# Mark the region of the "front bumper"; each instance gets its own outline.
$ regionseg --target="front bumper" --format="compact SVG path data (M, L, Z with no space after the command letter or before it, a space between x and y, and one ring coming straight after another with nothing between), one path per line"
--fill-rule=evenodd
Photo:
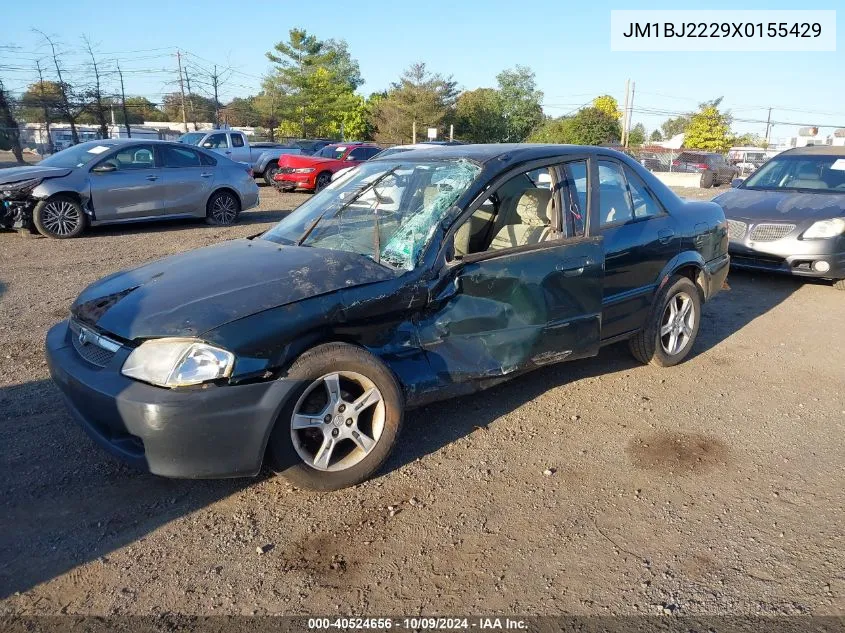
M730 241L729 246L732 267L808 277L831 279L845 279L845 238L841 237L830 239L804 240L789 238L768 242ZM829 266L828 270L818 270L818 262L826 262Z
M206 385L185 389L165 389L139 382L121 375L119 370L131 350L122 347L103 369L82 359L71 343L68 322L64 320L49 331L46 341L46 355L51 376L61 391L72 415L95 441L112 454L136 467L160 476L186 478L218 478L256 475L260 470L267 441L273 425L294 383L282 380L246 385Z
M301 173L279 172L274 177L274 181L283 189L314 189L316 186L316 179L317 171L310 173Z

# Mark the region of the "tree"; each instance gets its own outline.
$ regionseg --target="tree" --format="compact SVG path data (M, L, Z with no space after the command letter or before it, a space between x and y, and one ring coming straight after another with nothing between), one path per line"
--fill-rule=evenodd
M628 143L631 146L640 146L644 144L646 139L646 129L642 123L638 123L633 126L629 132Z
M137 96L126 97L126 108L128 113L129 123L156 122L163 122L169 120L166 114L145 97ZM122 113L117 114L120 123L124 123Z
M7 96L5 87L0 79L0 149L11 150L18 163L23 163L23 157L18 124L13 114L11 101Z
M573 116L560 118L547 121L535 130L529 138L530 142L557 143L564 143L584 145L599 145L618 142L621 137L621 128L618 120L614 116L592 106L580 110Z
M649 138L650 141L655 142L659 142L663 140L663 137L659 129L655 129L651 134Z
M214 100L197 94L185 94L185 107L191 114L189 118L196 121L209 122L214 120L215 107ZM181 120L182 97L180 92L168 93L162 97L162 109L166 117L166 121L177 121Z
M52 60L55 68L58 81L57 84L60 96L59 107L65 120L69 121L73 145L79 143L79 138L76 127L76 118L78 114L76 107L71 104L72 88L69 84L64 81L62 70L56 45L51 38L41 31L35 30L38 33L46 40L50 47Z
M255 97L250 96L246 98L235 98L221 110L221 112L224 122L231 126L254 126L259 124L260 120L260 116L255 105Z
M323 42L301 29L290 29L288 42L280 42L275 45L274 50L265 54L275 66L274 73L265 80L265 89L270 87L272 92L279 96L278 113L280 119L293 119L299 123L301 136L307 137L309 133L339 127L345 108L353 104L353 90L363 83L357 61L349 54L346 42L331 40Z
M711 151L726 152L731 146L730 126L724 114L720 113L716 106L702 103L702 107L697 113L693 114L685 134L684 143L685 147Z
M503 112L506 120L506 130L505 140L512 142L521 142L543 121L542 103L543 99L543 93L536 89L535 74L529 67L518 65L511 69L507 69L498 74L496 78L498 83Z
M504 141L507 137L507 122L504 112L504 105L499 91L489 88L480 88L476 90L464 92L457 97L455 113L455 130L458 137L469 142L482 143L494 143Z
M108 138L109 134L108 125L106 117L106 106L112 104L106 102L102 93L101 70L96 58L92 44L87 36L83 36L83 41L86 52L91 59L90 67L91 79L90 87L85 91L84 96L87 102L86 109L92 113L93 117L100 129L100 134L101 138Z
M48 123L63 120L63 112L60 104L62 99L59 85L52 81L39 81L28 86L19 99L19 115L22 120L33 123L37 122Z
M664 139L668 140L677 135L685 133L690 123L690 117L687 115L680 115L676 117L667 119L661 126L662 135Z
M613 97L609 95L602 95L597 97L593 100L592 105L599 110L617 119L618 120L622 118L622 113L619 109L617 100Z
M388 94L375 105L373 113L373 122L376 129L375 136L376 140L381 142L406 143L411 141L414 123L416 123L418 134L422 134L425 127L439 127L453 108L457 96L456 83L451 77L445 78L441 75L429 72L424 63L416 63L404 71L398 82L392 84Z

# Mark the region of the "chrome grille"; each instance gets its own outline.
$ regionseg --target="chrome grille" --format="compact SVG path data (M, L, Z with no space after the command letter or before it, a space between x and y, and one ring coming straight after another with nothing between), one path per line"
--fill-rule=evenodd
M747 228L747 224L744 222L733 220L728 220L728 235L730 240L740 241L744 238Z
M121 345L102 336L72 320L70 325L72 345L76 351L86 362L102 368L109 364Z
M775 241L784 237L793 231L796 225L792 224L770 223L768 224L758 224L752 229L751 236L752 241L765 242Z

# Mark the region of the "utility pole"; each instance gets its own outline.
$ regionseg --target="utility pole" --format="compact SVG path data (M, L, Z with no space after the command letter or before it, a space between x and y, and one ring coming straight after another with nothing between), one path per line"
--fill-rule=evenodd
M628 148L629 142L629 138L631 126L635 91L635 82L631 82L631 92L629 108L628 109L624 147Z
M45 98L44 87L43 72L39 60L36 60L36 67L39 77L39 83L40 99L44 118L46 135L47 137L47 153L51 154L55 153L55 149L50 130L51 119L50 110Z
M416 122L414 119L412 126L412 143L416 145Z
M198 129L195 112L193 99L187 67L186 66L185 71L185 80L188 92L188 104L190 109L191 115L191 120L194 127L194 131L197 131Z
M125 94L124 83L122 72L120 68L119 63L117 63L117 70L119 75L121 88L122 106L123 114L124 118L124 122L128 138L131 138L131 129L128 117Z
M179 74L179 81L181 97L181 108L182 120L185 132L188 132L187 120L186 116L185 97L182 69L181 60L181 53L177 48L177 59Z
M450 126L449 141L452 142L453 141L454 133L454 124L450 124Z
M771 126L771 115L772 109L770 106L768 109L768 114L767 118L766 127L765 140L767 148L769 144L769 138Z
M623 111L622 132L621 144L625 146L627 140L626 135L627 128L626 126L628 105L630 84L630 80L626 80L625 91L625 95Z

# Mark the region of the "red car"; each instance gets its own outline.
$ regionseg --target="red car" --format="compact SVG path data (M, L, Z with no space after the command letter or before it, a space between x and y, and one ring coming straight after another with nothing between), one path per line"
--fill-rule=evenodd
M374 144L356 143L339 143L328 145L315 154L311 156L287 154L281 156L278 162L280 170L274 175L274 180L279 188L283 190L305 189L315 191L319 191L330 183L332 175L339 170L355 166L377 154L382 149Z

